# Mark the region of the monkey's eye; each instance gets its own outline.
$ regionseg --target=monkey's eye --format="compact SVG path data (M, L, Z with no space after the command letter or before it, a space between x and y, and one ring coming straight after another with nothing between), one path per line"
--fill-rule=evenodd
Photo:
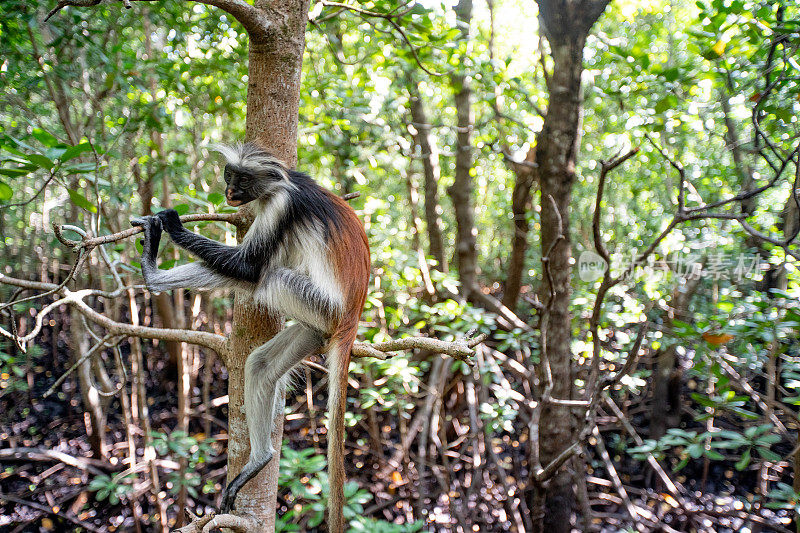
M229 175L231 174L229 168L228 170L227 165L224 170L223 176L224 180L226 183L230 183L231 176Z

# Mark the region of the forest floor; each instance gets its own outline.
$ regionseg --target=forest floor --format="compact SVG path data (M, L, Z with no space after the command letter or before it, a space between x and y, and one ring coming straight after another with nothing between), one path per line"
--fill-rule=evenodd
M59 392L44 400L43 394L69 365L63 332L54 348L51 335L46 331L36 359L28 363L29 390L0 391L0 532L67 531L150 531L156 526L135 525L134 512L150 523L157 508L149 486L133 486L133 492L121 492L118 502L89 487L94 478L121 473L128 453L126 433L118 398L112 398L108 406L107 459L93 459L81 399L74 376L65 381ZM714 461L711 468L696 460L678 472L665 474L684 489L677 495L645 462L634 460L625 450L628 441L617 417L605 412L598 421L607 456L592 438L586 459L588 467L584 505L592 507L590 523L576 524L576 530L615 531L791 531L773 524L788 521L784 512L761 511L772 523L757 524L741 512L741 499L757 499L757 471L736 472L732 463ZM419 484L413 466L417 448L414 444L398 466L389 467L387 461L400 447L400 435L408 428L398 428L392 415L376 420L384 447L376 452L370 445L370 429L364 417L348 430L348 477L373 496L363 507L363 515L397 524L412 522L422 505L428 509L430 521L423 531L457 531L459 522L473 523L478 531L518 531L508 513L508 494L488 467L475 472L470 466L473 455L470 443L453 438L448 455L454 458L449 483L466 490L456 496L429 472L426 483ZM211 511L225 482L227 405L217 402L199 410L201 383L195 384L189 434L198 440L211 439L195 469L202 483L188 499L196 511ZM324 455L325 430L322 418L325 402L323 380L313 379L310 397L303 381L286 400L290 410L285 422L285 438L291 450L315 449L315 455ZM177 381L161 352L148 354L147 393L153 431L168 435L177 425ZM501 463L507 466L507 483L518 495L527 475L523 448L502 434L492 441ZM179 456L168 452L160 457L159 470L172 521L175 517L173 501L178 490L172 481ZM634 431L645 436L648 415L643 404L621 402ZM313 514L286 486L279 495L280 516L301 510ZM225 369L215 361L208 396L213 399L225 397ZM319 530L307 517L296 531ZM687 412L686 423L701 426ZM309 396L315 413L309 417ZM53 449L66 456L47 455ZM420 499L418 487L429 493Z

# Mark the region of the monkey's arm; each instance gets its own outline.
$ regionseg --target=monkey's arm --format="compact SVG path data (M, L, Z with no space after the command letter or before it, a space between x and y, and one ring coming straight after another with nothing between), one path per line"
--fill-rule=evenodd
M219 274L201 262L197 262L179 266L168 270L158 269L156 262L160 238L162 231L162 224L159 218L155 216L146 216L132 219L130 224L141 227L144 231L143 248L141 259L142 272L147 286L151 291L161 291L179 288L192 288L209 289L219 287L228 287L236 285L238 280Z
M246 282L257 282L263 265L259 264L254 257L250 257L239 247L225 245L216 241L192 232L184 228L176 211L169 208L156 214L163 227L169 234L175 244L185 249L204 261L209 268L220 275Z

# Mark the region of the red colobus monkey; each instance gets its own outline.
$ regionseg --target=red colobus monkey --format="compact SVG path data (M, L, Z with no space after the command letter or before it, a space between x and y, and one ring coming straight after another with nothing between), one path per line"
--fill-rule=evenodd
M164 210L155 215L132 219L131 224L144 228L144 247L141 262L143 275L150 291L161 291L177 288L201 288L234 287L248 292L256 304L295 321L249 355L245 371L245 406L251 449L249 459L242 471L224 490L221 509L225 512L232 510L238 491L271 460L275 452L270 441L276 417L283 414L285 387L289 372L307 356L321 352L326 352L329 371L329 398L328 466L331 490L329 512L329 531L343 532L344 428L348 366L359 320L367 294L370 272L369 246L362 224L346 202L323 188L306 174L291 170L255 143L217 148L227 161L224 173L227 202L234 207L253 202L255 219L239 246L228 246L186 230L175 210ZM162 229L169 234L174 243L197 256L200 261L165 270L157 268L156 261Z

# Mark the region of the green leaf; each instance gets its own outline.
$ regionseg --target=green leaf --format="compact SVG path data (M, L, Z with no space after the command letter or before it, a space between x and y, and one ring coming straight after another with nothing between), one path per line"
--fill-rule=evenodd
M71 201L77 206L83 209L92 213L97 213L97 207L92 204L87 198L80 193L72 189L68 189L68 191Z
M691 398L695 401L701 405L705 407L715 407L716 403L712 399L707 396L696 393L691 393Z
M693 458L698 458L703 455L704 447L703 443L696 443L687 447L686 452Z
M184 215L188 213L189 211L189 205L184 203L185 204L179 204L175 206L174 205L174 210L180 215Z
M711 460L719 461L724 460L724 456L721 454L717 452L712 450L708 450L705 455Z
M65 174L75 174L91 172L95 170L97 164L90 162L83 163L77 163L64 167L63 170Z
M667 81L672 82L678 79L679 75L680 75L680 71L678 67L674 67L664 70L662 74Z
M10 177L18 177L26 175L30 173L32 169L20 168L2 168L0 171L0 175L4 175Z
M53 148L49 148L44 151L44 155L51 160L56 160L61 158L66 151L66 148L60 147Z
M48 170L52 169L55 164L52 160L40 154L29 154L25 158L38 167L44 168Z
M771 462L777 462L781 460L781 456L765 447L757 447L757 450L760 456L764 459Z
M34 128L32 132L32 136L38 140L44 145L48 147L54 147L61 143L55 136L48 132L40 128Z
M307 524L309 528L314 528L320 525L324 517L324 513L322 512L318 512L310 518Z
M728 410L737 414L743 418L753 420L760 418L758 414L741 408L735 407L729 407Z
M0 201L5 202L9 201L13 195L13 190L10 186L3 182L0 182Z
M735 465L735 468L740 471L744 470L749 464L751 459L751 448L746 449L741 458Z
M654 109L655 113L661 114L665 112L670 109L674 109L677 105L677 99L673 94L668 94L663 97L655 104Z
M225 198L221 193L217 192L213 192L208 195L208 201L214 204L215 205L219 205L224 202Z
M60 158L62 162L67 161L76 157L86 152L91 151L91 146L88 142L84 142L77 145L70 147L62 154Z

